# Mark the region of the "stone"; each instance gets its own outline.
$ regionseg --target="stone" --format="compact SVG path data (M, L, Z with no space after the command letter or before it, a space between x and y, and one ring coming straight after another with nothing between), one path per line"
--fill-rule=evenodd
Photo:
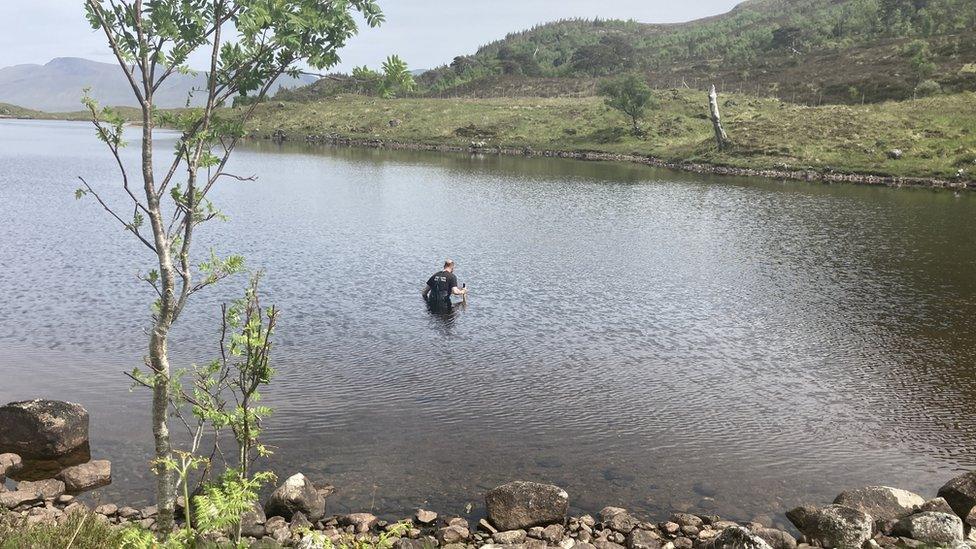
M590 543L588 542L576 541L578 542L574 545L574 549L596 549L596 547Z
M673 513L670 518L670 521L679 524L679 526L693 526L700 529L704 524L704 521L699 517L695 515L687 513Z
M459 517L452 517L446 521L446 526L455 526L465 528L469 528L469 525L466 519Z
M25 459L49 459L66 455L79 448L88 445L89 437L89 414L82 406L68 402L38 399L29 401L13 402L0 407L0 453L14 453Z
M736 526L724 529L719 535L708 542L704 547L719 549L773 549L764 539L745 528L740 526Z
M436 536L441 545L445 545L465 542L470 536L469 529L458 526L447 526L437 530Z
M797 545L797 541L792 535L785 531L773 528L762 527L752 530L752 533L762 539L774 549L796 549Z
M491 525L486 519L479 519L477 527L479 531L486 532L489 536L494 534L499 531Z
M296 511L292 516L289 526L289 529L292 534L299 534L312 528L312 524L301 511Z
M527 529L527 537L535 539L541 539L542 535L544 531L544 528L540 526L535 526Z
M437 520L438 514L435 512L423 509L417 509L414 515L414 521L419 524L428 525L433 524Z
M35 491L14 490L0 493L0 508L14 509L22 505L38 503L44 500L41 494Z
M566 491L556 486L532 482L516 481L492 489L485 495L488 520L500 530L524 529L529 527L564 522L568 511L569 497Z
M37 481L23 481L18 483L17 490L22 490L28 492L35 492L41 495L43 499L53 500L65 493L65 483L59 480L52 479Z
M797 522L793 522L804 535L826 547L860 547L863 543L872 538L873 532L873 518L859 510L835 504L826 506L818 510L803 523L803 529Z
M974 507L965 518L964 521L968 526L972 527L976 527L976 507Z
M66 468L58 474L57 478L64 482L66 489L68 493L76 494L92 490L109 485L112 481L111 470L111 462L107 460L94 460L87 463Z
M904 152L900 149L893 149L886 152L889 159L897 160L903 158Z
M565 538L565 530L563 526L559 524L553 524L544 528L541 538L542 539L552 545L557 545Z
M126 506L119 509L118 511L118 515L124 518L129 519L137 517L140 513L136 508Z
M436 549L436 543L434 540L426 539L416 539L402 538L393 543L393 549Z
M114 516L118 513L118 509L117 505L109 503L97 506L94 510L95 513L107 516Z
M784 514L801 533L811 530L816 527L817 515L820 509L815 506L811 505L804 505L788 511Z
M23 465L23 460L19 455L11 453L0 454L0 484L2 484L5 477L8 476L14 475L22 469Z
M628 513L624 512L613 515L606 523L607 527L617 532L628 534L637 527L640 521Z
M598 514L601 522L605 523L609 521L614 516L622 513L626 513L626 509L618 507L608 506L602 509Z
M918 541L934 544L945 544L962 541L964 534L963 522L957 515L931 511L920 513L906 517L900 520L893 530L894 535L908 537Z
M65 506L73 502L76 498L71 495L63 494L55 499L55 503L61 506Z
M967 517L972 509L976 506L976 472L970 472L954 478L944 485L938 492L938 496L944 498L959 517Z
M63 512L67 515L74 513L81 513L86 514L90 512L88 505L82 502L76 501L66 506Z
M689 537L695 538L700 534L701 530L700 528L692 525L685 525L681 527L681 533Z
M368 513L353 513L339 518L339 526L353 526L355 533L360 534L368 532L378 521L377 517Z
M242 515L241 523L241 532L242 536L257 538L265 537L267 531L265 527L267 519L265 514L261 506L256 504L248 511Z
M660 538L655 532L639 529L635 529L629 533L627 540L627 549L660 549L662 544Z
M597 549L625 549L623 545L610 541L597 539L591 544Z
M904 490L883 486L869 486L853 490L846 491L837 496L833 503L855 509L869 515L875 520L899 519L911 514L919 507L925 503L925 499L920 495Z
M945 499L941 497L937 497L926 502L919 507L918 511L921 512L933 511L954 514L954 511Z
M680 525L674 522L669 521L659 525L659 528L665 533L669 535L673 536L677 535L680 531Z
M158 514L158 508L155 504L144 508L139 511L139 515L142 519L146 519L154 517Z
M289 478L270 495L264 506L265 513L269 516L279 516L289 521L296 512L300 512L313 522L324 518L326 505L325 499L318 493L310 480L303 473L297 473Z
M678 537L672 542L674 547L677 549L692 549L694 546L694 542L691 538L683 537Z
M502 531L492 535L492 539L495 543L503 545L521 544L525 542L527 535L526 531L521 529Z
M592 529L596 523L596 519L590 515L587 514L580 517L579 520L580 523Z

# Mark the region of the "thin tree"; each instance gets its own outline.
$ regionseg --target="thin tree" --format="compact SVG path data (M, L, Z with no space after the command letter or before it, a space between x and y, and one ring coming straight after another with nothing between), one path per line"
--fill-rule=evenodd
M630 119L633 133L638 136L644 133L640 124L644 118L647 110L656 106L651 90L643 78L639 76L631 74L612 80L604 82L599 86L599 93L604 96L606 105L613 109L620 111Z
M316 69L328 69L338 63L338 50L357 32L356 13L370 26L379 25L384 18L375 0L85 0L86 15L93 28L103 33L141 109L141 158L139 175L130 174L119 152L125 145L122 134L124 119L112 109L102 108L85 95L97 134L107 145L120 171L120 189L132 215L112 206L84 178L76 196L92 195L101 206L153 254L153 267L143 278L156 292L146 362L152 387L152 429L155 445L156 498L158 507L157 528L162 534L172 531L176 486L173 472L162 465L172 454L167 414L171 395L168 335L193 294L242 269L241 257L218 258L215 254L195 267L192 263L194 235L200 224L221 216L208 197L215 184L224 178L247 179L224 171L230 156L244 134L244 125L281 75L297 76L302 63ZM205 89L195 91L203 106L168 115L158 111L153 96L172 74L189 72L189 60L198 51L209 60ZM153 133L161 123L181 131L174 154L166 153L162 170L154 166ZM231 99L242 94L258 99L239 112L220 109Z

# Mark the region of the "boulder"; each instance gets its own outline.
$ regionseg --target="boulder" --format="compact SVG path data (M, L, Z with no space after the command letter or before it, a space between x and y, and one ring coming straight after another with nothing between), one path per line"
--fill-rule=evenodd
M301 512L305 517L314 522L324 517L326 503L324 498L318 493L310 480L303 473L297 473L289 478L270 495L264 506L264 510L267 516L279 516L289 521L296 512Z
M929 544L946 544L962 541L964 536L962 519L953 514L930 511L920 513L903 518L896 525L893 531L895 535L906 537Z
M609 521L612 517L622 513L626 513L626 509L618 507L608 506L602 509L598 514L601 522L605 523Z
M627 549L661 549L662 543L659 535L651 531L639 529L633 529L630 533L627 539Z
M597 549L625 549L623 545L607 540L597 539L592 542L593 546Z
M525 530L519 529L515 530L501 531L492 535L492 539L495 543L505 545L520 544L525 542L527 534Z
M967 517L969 513L976 505L976 472L970 472L959 476L951 480L942 487L938 492L938 496L944 498L959 517Z
M33 400L31 401L13 402L0 407L0 452L12 452L27 460L36 459L50 459L66 455L88 444L89 438L89 414L82 406L72 403L49 400Z
M863 543L872 538L873 518L859 510L844 506L834 504L818 509L807 507L797 508L787 513L787 517L792 521L799 531L809 538L818 542L825 547L860 547Z
M41 495L42 498L52 500L57 498L65 493L65 483L59 480L53 479L38 481L23 481L18 483L17 490L28 492L35 492Z
M107 460L95 460L88 463L73 466L65 469L58 474L57 478L63 481L67 492L72 494L76 494L96 489L111 484L112 480L111 471L111 462Z
M687 513L673 513L670 518L670 522L674 522L682 526L692 526L697 528L701 528L705 522L701 518L695 515Z
M749 529L755 535L761 538L774 549L796 549L797 545L797 541L789 532L777 529L761 526Z
M541 538L551 545L557 545L565 538L565 528L560 524L553 524L544 528Z
M703 545L706 547L717 549L773 549L764 539L743 527L739 526L724 529L718 536Z
M925 503L925 499L920 495L904 490L883 486L870 486L843 492L834 500L834 504L846 506L860 511L869 515L875 520L883 520L898 519L910 515Z
M918 511L920 512L933 511L953 514L954 511L945 499L941 497L937 497L928 501L921 505Z
M289 529L292 534L301 534L311 529L312 528L312 524L301 511L296 511L292 516L289 526Z
M898 160L904 157L904 152L900 149L892 149L887 152L888 159Z
M115 516L119 510L117 505L109 503L110 504L105 504L95 507L94 513L103 515L108 516Z
M563 522L567 514L569 503L569 497L566 491L556 486L532 482L516 481L492 489L486 495L486 508L489 521L500 530L509 530L524 529L534 526Z

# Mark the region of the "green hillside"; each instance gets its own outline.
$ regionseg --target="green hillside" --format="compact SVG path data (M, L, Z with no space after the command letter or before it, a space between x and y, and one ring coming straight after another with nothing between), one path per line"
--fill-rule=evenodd
M439 97L545 97L593 95L598 79L623 72L641 72L655 88L702 88L713 82L723 91L765 96L803 104L876 102L938 93L976 90L976 3L972 0L749 0L725 14L683 24L661 25L615 20L563 20L512 34L469 55L456 56L451 63L418 76L417 95ZM329 79L307 88L281 94L284 100L308 100L357 90L349 81Z

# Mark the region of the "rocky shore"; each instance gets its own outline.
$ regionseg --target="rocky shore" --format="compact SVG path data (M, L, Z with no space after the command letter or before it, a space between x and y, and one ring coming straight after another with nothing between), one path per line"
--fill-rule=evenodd
M960 177L951 180L932 178L886 176L840 172L829 168L819 169L796 167L783 165L770 169L751 169L696 162L665 160L651 156L579 150L537 150L530 147L514 148L488 145L484 142L471 142L469 146L404 142L391 140L349 138L336 134L309 134L296 138L307 143L364 148L499 155L562 158L590 161L611 161L636 163L655 167L700 174L766 178L770 179L830 183L842 183L894 187L910 187L959 190L976 189L976 181L961 173ZM279 130L259 137L264 139L282 142L295 138Z
M418 508L398 522L389 522L367 512L338 515L328 514L328 498L335 492L332 486L317 486L301 472L286 479L265 500L243 516L241 532L251 546L316 548L327 538L337 545L359 542L377 544L382 540L395 549L682 549L705 548L792 549L812 547L865 548L925 547L976 548L976 471L949 480L932 499L901 489L873 485L843 492L829 504L802 504L785 514L796 530L787 531L759 523L738 523L714 515L674 512L664 521L655 521L609 505L595 514L570 515L570 495L560 487L528 481L513 481L485 492L483 519L444 513ZM133 522L153 530L157 511L153 506L140 509L109 503L93 507L79 494L111 482L111 465L103 460L65 466L51 478L10 482L5 477L20 478L31 461L50 463L75 452L77 445L88 446L87 414L79 405L50 401L13 402L0 408L0 495L0 513L22 524L59 523L74 513L85 513L104 523L122 527ZM29 460L9 450L21 450ZM226 541L228 537L216 536L214 541Z

